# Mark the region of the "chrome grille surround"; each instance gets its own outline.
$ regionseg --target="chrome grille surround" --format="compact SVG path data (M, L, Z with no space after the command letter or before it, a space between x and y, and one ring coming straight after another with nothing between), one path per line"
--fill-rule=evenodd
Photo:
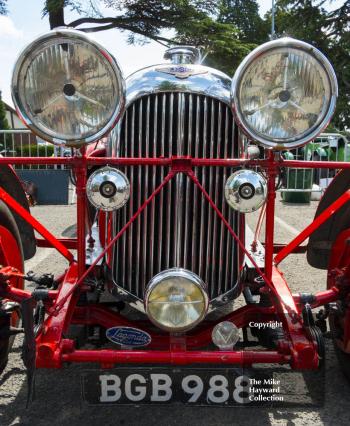
M236 243L196 186L184 174L178 174L163 190L130 227L117 243L114 250L113 273L114 286L112 292L130 300L142 301L145 287L151 278L159 272L172 267L182 267L197 273L208 285L211 308L228 302L236 291L239 267ZM109 155L120 157L155 157L177 155L189 155L200 158L237 158L239 154L237 132L230 107L230 79L223 74L205 67L192 65L201 71L184 81L160 71L160 66L140 71L127 79L127 108L123 119L113 133ZM132 195L128 204L115 215L114 233L123 226L142 203L166 176L168 169L161 167L136 166L123 168L131 183ZM224 183L233 170L228 168L205 167L194 170L200 181L236 232L239 232L240 215L230 209L224 199ZM137 307L142 310L140 302Z
M198 189L184 174L178 174L141 215L116 244L114 265L116 283L142 300L145 287L152 277L160 271L174 267L181 267L195 272L207 283L211 300L231 290L237 280L238 261L236 248L227 230ZM142 97L133 103L127 110L121 130L120 141L120 157L153 157L177 155L188 155L201 158L235 157L234 130L232 114L228 106L217 100L203 96L184 93L164 93ZM116 225L119 230L132 215L137 207L151 194L164 178L167 172L164 168L139 166L123 168L131 183L132 193L129 204L116 215ZM210 167L194 170L202 184L230 222L234 230L238 228L238 216L227 205L224 198L224 185L232 171L227 168Z

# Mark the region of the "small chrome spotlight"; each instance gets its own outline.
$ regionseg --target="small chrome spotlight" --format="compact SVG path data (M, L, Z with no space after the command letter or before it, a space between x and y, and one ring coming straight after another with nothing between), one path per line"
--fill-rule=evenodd
M212 340L215 345L221 350L232 350L235 345L239 339L239 330L235 324L229 321L223 321L215 326L212 332Z
M225 196L226 200L231 207L236 210L243 213L247 213L255 211L261 207L265 201L267 192L267 187L266 180L258 173L251 170L239 170L231 175L228 179L225 186Z
M93 172L87 182L87 196L91 204L98 209L105 211L111 211L119 209L124 206L130 197L130 186L129 181L125 174L118 170L107 166Z

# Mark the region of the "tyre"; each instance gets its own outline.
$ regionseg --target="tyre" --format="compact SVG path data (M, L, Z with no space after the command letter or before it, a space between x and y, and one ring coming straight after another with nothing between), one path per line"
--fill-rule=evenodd
M350 354L343 351L342 347L343 327L342 318L344 317L335 312L330 312L329 321L329 325L334 347L335 351L337 357L341 368L348 381L350 382Z
M340 298L336 302L329 305L329 327L336 355L338 359L340 367L349 382L350 382L350 367L349 336L345 335L345 330L347 330L350 319L349 313L350 313L347 301L347 295L340 294ZM350 228L348 227L339 232L332 246L328 266L328 271L327 288L331 288L335 285L340 286L342 282L342 277L338 275L339 271L346 270L349 263L349 256L348 247L350 236ZM337 285L337 279L340 280Z
M12 266L21 271L24 271L23 251L19 231L14 218L8 207L0 200L0 264L4 266ZM10 338L4 338L0 340L0 375L6 366L8 361L8 354L12 346L14 339L14 335ZM13 312L11 315L11 326L18 326L20 318L18 312ZM8 328L8 319L3 314L0 318L0 327ZM16 279L11 281L12 285L23 289L23 280ZM0 309L5 307L6 299L0 299Z

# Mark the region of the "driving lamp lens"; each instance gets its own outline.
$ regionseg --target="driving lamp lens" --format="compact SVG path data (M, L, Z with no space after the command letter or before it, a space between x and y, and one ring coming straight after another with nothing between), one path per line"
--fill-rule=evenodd
M161 328L168 331L183 331L191 329L203 319L208 307L208 298L204 288L204 284L200 278L192 272L177 268L161 272L152 279L148 286L145 297L146 311L151 321Z
M270 42L258 48L247 57L235 74L233 85L234 108L239 121L250 137L268 146L285 148L298 146L307 142L318 134L328 123L334 110L337 91L337 84L334 72L329 62L317 49L302 42L287 38Z
M57 30L46 35L29 46L21 55L17 62L13 78L13 98L27 125L46 140L69 145L76 145L95 140L100 137L107 131L118 115L124 94L122 75L116 62L109 54L85 36L72 30Z

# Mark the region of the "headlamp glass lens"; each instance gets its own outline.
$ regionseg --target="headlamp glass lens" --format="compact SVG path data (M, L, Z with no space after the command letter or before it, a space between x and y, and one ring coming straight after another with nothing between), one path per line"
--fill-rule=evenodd
M283 47L273 49L262 54L249 64L241 79L238 93L240 110L244 125L263 138L284 142L300 139L321 123L328 111L331 94L331 88L327 72L319 61L312 55L300 49Z
M95 46L83 40L62 38L55 38L38 45L36 49L27 57L20 69L18 79L18 96L27 116L41 132L57 139L68 140L84 139L95 134L106 125L113 115L120 100L121 95L116 75L110 63Z

